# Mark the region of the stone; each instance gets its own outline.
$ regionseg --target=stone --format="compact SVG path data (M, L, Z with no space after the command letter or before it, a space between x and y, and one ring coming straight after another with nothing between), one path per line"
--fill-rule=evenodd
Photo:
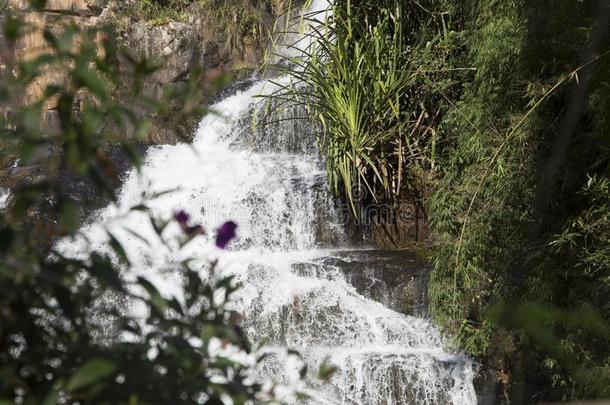
M428 317L428 283L430 268L430 264L422 258L413 250L346 250L332 252L330 256L317 259L312 263L296 263L293 268L298 273L307 276L317 276L324 266L332 266L342 273L348 282L355 287L358 293L400 313L422 317Z

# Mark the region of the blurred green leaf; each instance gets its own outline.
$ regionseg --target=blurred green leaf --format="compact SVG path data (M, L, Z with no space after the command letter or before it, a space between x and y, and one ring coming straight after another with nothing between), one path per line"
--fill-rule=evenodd
M95 72L83 67L82 67L76 71L75 77L77 81L80 85L89 89L92 93L101 98L104 99L108 96L108 86L106 82Z
M43 402L42 405L57 405L59 402L60 392L57 390L53 389L46 397Z
M128 265L128 267L131 263L127 254L123 246L116 238L112 233L108 232L108 236L110 240L110 246L117 255L119 259L122 263Z
M294 393L296 394L295 395L298 401L307 401L311 400L311 396L306 393L298 391Z
M111 260L107 256L103 256L97 253L93 253L90 257L91 261L91 274L102 281L104 286L105 285L119 291L124 291L123 283L117 271L113 265Z
M161 294L155 286L150 282L146 279L142 277L138 277L137 280L138 284L142 286L148 293L150 302L159 315L164 315L169 306L167 301L163 298Z
M4 22L4 34L9 41L14 42L19 38L19 32L24 23L21 20L21 19L9 12L6 14L6 18Z
M66 232L70 234L74 233L78 230L79 224L79 213L77 205L73 201L65 200L65 199L61 201L61 224Z
M40 11L44 9L47 3L47 0L28 0L30 6L33 10Z
M151 121L149 120L143 119L145 120L140 120L137 124L134 134L135 138L141 141L142 141L146 140L150 129L152 125Z
M300 369L299 374L300 378L303 379L306 377L308 371L308 367L309 366L305 365Z
M62 32L57 40L56 47L57 45L59 51L64 52L70 52L74 45L74 40L76 35L79 31L78 27L74 24L70 24L65 26Z
M33 185L24 187L17 192L14 197L14 202L12 206L12 214L18 218L26 216L27 211L35 205L39 200L41 195L48 189L48 185L44 184Z
M318 376L319 379L324 381L329 379L336 373L337 369L337 367L329 363L329 359L325 359L319 367Z
M96 358L88 361L80 368L68 382L65 389L69 392L74 392L106 378L113 374L117 368L116 364L108 360L100 358Z

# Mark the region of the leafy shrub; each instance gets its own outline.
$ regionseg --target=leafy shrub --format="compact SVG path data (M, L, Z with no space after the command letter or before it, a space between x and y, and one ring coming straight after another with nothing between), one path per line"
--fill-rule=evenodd
M603 184L608 177L607 104L608 41L603 42L592 55L584 59L583 49L593 46L591 42L603 2L574 3L569 1L505 2L483 1L477 7L479 16L467 25L469 57L477 73L442 124L450 138L444 157L445 176L431 201L431 219L438 246L430 286L432 312L436 319L457 337L459 346L489 362L507 384L522 387L511 392L516 403L546 400L608 397L608 356L607 335L610 314L598 295L605 290L606 258L604 218L609 208L601 204ZM567 112L590 78L588 101L578 103L577 123L566 157L557 167L557 174L545 180L544 169L551 163L559 134L566 129ZM592 236L584 224L594 224L593 216L602 221ZM590 262L601 266L594 272L587 271ZM549 204L539 205L540 193Z
M172 21L185 21L188 17L188 7L197 2L197 0L138 0L132 4L130 12L137 18L150 21L156 25L162 25Z

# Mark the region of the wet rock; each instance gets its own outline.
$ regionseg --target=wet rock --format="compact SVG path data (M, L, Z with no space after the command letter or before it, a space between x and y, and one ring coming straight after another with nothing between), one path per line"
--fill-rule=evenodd
M89 179L78 176L72 171L64 169L58 172L60 188L59 192L64 197L76 203L80 211L80 216L83 220L96 209L101 208L108 203L108 195L101 192L100 188ZM44 182L48 177L45 167L41 165L20 166L15 164L0 170L0 188L11 190L17 189ZM122 148L110 146L104 151L105 157L116 173L118 181L131 167L129 159ZM54 205L55 196L50 195L49 204ZM33 215L45 215L43 210ZM144 152L144 146L140 150Z
M28 0L9 0L9 4L19 11L24 11L24 20L33 28L17 45L14 52L7 56L0 54L0 60L4 57L30 59L50 50L42 34L45 29L56 33L60 32L65 24L73 23L84 29L109 23L118 28L120 36L129 49L135 54L142 53L158 63L160 69L143 84L149 95L161 94L163 87L169 84L180 86L186 80L194 67L200 65L209 70L228 70L230 78L242 80L249 76L262 60L262 49L267 44L260 43L241 46L239 39L230 50L223 37L221 23L203 19L202 15L194 10L187 22L174 22L158 25L145 21L133 21L127 10L135 1L106 2L102 8L98 0L48 0L43 12L30 12ZM152 119L152 125L143 145L171 144L188 140L194 132L200 117L194 117L176 122L169 117L151 116L143 109L134 104L129 94L124 95L119 92L116 98L133 107L140 116ZM66 193L89 211L102 205L105 201L93 185L77 176L65 172L61 174ZM47 176L40 167L34 164L23 167L0 167L0 187L13 188L42 181ZM24 103L39 99L45 86L52 83L61 83L66 73L59 70L47 70L27 90L23 97ZM40 127L48 134L57 133L60 127L54 99L45 104ZM124 156L116 155L112 158L121 172L130 166ZM0 15L0 32L2 32L4 15ZM211 90L203 89L204 93L211 99ZM0 51L5 39L0 34ZM50 158L54 154L50 153L37 160ZM0 114L5 114L7 110L0 105ZM131 132L128 128L120 132L127 134Z
M354 286L359 293L376 301L398 312L423 317L427 317L427 289L430 265L413 251L395 251L362 250L338 252L334 257L322 258L318 263L327 266L334 266L344 274L348 282Z
M266 152L300 154L317 155L319 151L317 137L321 130L315 121L311 120L305 106L285 106L279 99L271 100L262 99L261 101L250 114L244 117L243 127L243 132L240 137L239 142L258 152Z
M501 393L501 388L502 386L498 380L497 372L488 366L480 363L474 381L475 389L477 393L478 405L493 405L502 402Z

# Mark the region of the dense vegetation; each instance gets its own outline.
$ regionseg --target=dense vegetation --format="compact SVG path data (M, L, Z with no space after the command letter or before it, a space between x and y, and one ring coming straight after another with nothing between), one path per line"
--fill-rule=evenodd
M610 397L610 308L607 301L610 291L610 179L610 108L609 5L603 1L502 1L487 0L456 2L440 0L415 1L380 0L336 3L329 18L312 35L313 41L306 58L293 60L289 73L306 87L286 86L278 94L285 103L304 103L325 128L319 142L328 157L328 173L332 186L352 201L353 184L364 184L375 200L394 201L430 187L434 190L427 203L436 248L433 273L429 284L433 317L455 337L457 346L487 363L504 387L503 397L516 403L564 399Z
M608 345L610 313L605 298L609 291L608 221L610 213L607 190L610 160L608 119L610 96L607 88L610 60L605 56L608 49L608 6L602 2L529 2L513 1L500 4L484 1L479 3L478 19L471 22L469 58L478 71L443 124L447 138L445 175L431 203L433 225L440 243L431 284L433 314L459 336L460 343L470 352L487 358L513 383L526 382L524 392L513 391L515 401L532 400L534 394L547 399L610 397L610 349Z

